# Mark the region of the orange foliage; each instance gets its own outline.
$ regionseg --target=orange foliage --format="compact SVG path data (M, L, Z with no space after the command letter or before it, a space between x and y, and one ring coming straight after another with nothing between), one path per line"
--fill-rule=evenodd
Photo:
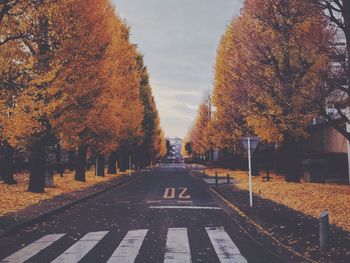
M249 127L256 134L264 140L273 141L281 141L286 135L297 138L306 135L305 129L309 124L316 113L316 109L312 102L319 99L323 75L328 70L329 52L329 45L332 35L327 26L327 22L323 13L308 1L299 1L245 0L241 15L232 22L222 40L218 50L213 101L217 109L216 116L218 125L222 127L221 137L225 141L234 140L243 133L249 132Z

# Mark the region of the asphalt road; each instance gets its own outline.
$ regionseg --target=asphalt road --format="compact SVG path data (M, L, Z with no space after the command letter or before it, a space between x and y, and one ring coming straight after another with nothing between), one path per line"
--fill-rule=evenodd
M150 172L125 186L114 189L53 216L41 223L18 232L0 240L0 262L82 262L155 263L159 262L172 263L202 262L213 263L220 262L224 263L243 262L272 262L267 253L242 232L238 225L230 218L210 196L204 183L197 178L192 177L188 171L180 166L169 166L164 165Z

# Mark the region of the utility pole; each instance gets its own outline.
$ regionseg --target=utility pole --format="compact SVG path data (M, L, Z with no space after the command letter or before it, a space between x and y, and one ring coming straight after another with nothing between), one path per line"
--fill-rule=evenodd
M348 161L348 169L349 185L350 183L350 142L349 140L345 140L347 141ZM350 132L350 123L348 122L346 122L346 130L349 134ZM350 108L349 106L346 110L348 118L350 119Z

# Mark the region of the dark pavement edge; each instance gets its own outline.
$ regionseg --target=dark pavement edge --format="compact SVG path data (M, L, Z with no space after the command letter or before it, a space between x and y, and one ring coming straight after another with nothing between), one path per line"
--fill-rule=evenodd
M99 195L109 191L117 187L124 186L137 180L145 175L145 173L135 172L129 177L125 179L113 184L102 189L94 192L67 204L60 206L57 208L50 210L32 218L23 221L17 224L11 226L4 230L0 234L0 238L7 236L15 232L27 227L41 222L53 215L70 208L76 205L86 201Z
M214 188L210 187L210 191L213 193L232 210L233 210L251 224L258 229L259 232L267 236L280 246L287 250L296 256L308 262L316 263L319 261L316 261L303 255L291 248L286 245L271 234L259 224L250 218L242 211L228 200L218 193ZM231 217L244 231L244 232L252 238L255 242L260 244L260 245L266 249L268 249L270 253L274 255L279 257L279 255L275 253L264 245L249 233L236 219Z
M289 252L291 261L289 262L294 262L295 258L301 260L297 262L304 262L319 263L316 261L303 255L291 248L286 245L271 234L259 224L253 220L246 214L231 202L224 197L211 186L207 185L201 178L201 172L197 171L191 171L190 169L190 174L195 178L199 180L204 184L209 194L223 209L230 217L242 230L250 239L260 247L264 249L274 258L278 260L278 262L286 262L286 256L285 251ZM281 254L275 252L269 248L272 244L284 250ZM259 239L253 235L258 233L264 236L263 242L262 239L258 240ZM244 227L242 222L246 225ZM270 246L266 244L269 242ZM293 255L293 259L291 258Z

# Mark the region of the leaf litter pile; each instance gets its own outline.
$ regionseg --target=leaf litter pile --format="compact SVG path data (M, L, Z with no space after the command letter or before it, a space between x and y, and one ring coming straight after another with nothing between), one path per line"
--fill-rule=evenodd
M29 179L29 175L26 173L17 173L15 176L15 180L19 183L16 185L7 185L1 182L0 183L0 216L12 212L14 212L27 207L30 205L36 204L44 200L50 199L54 197L65 193L69 193L91 187L91 186L111 180L117 178L114 176L108 175L104 177L100 177L96 176L93 170L86 172L86 182L79 182L74 179L74 172L65 173L63 177L56 175L54 177L54 187L50 188L45 188L45 193L31 193L27 191Z
M330 223L331 223L347 231L350 231L350 222L349 218L350 212L350 185L321 184L303 182L299 183L290 183L285 181L284 177L272 174L270 182L263 181L262 174L259 176L253 176L253 192L264 198L269 199L276 202L315 218L318 218L321 212L325 210L329 211L330 215ZM239 182L235 186L243 190L249 190L249 183L247 173L246 171L235 171L223 169L207 169L206 174L213 177L216 171L219 176L225 176L228 174Z

